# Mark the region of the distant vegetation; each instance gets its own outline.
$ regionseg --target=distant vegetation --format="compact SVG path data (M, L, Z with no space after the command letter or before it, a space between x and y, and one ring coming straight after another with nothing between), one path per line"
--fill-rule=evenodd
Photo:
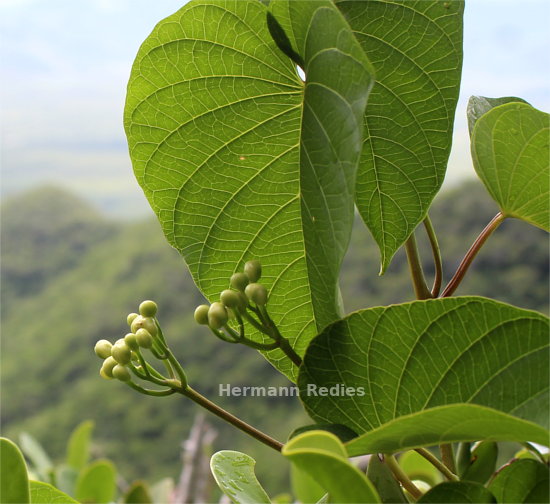
M5 202L2 208L2 434L15 438L24 429L41 441L52 455L61 454L68 432L80 421L88 418L96 420L96 453L112 457L127 478L177 476L180 442L187 437L196 409L190 402L174 397L162 400L129 394L124 386L106 382L98 377L99 362L92 352L93 343L101 338L115 339L126 334L125 317L141 300L149 298L159 302L161 322L190 379L206 396L216 396L219 383L254 385L282 385L288 382L252 350L224 345L192 321L194 307L203 301L178 254L167 246L156 220L122 223L106 219L82 201L56 188L42 188ZM490 295L500 300L548 313L548 246L544 231L509 220L489 240L457 294ZM362 224L358 220L342 273L342 287L346 311L414 299L404 255L399 253L386 275L376 278L379 262L378 249ZM440 231L446 278L451 275L470 244L497 210L480 185L472 182L441 196L430 212L436 229ZM219 398L219 402L246 420L284 441L292 429L308 421L292 398L254 398L254 408L247 408L250 400ZM267 459L267 450L212 418L212 422L220 431L215 447L242 450L258 459L259 478L275 491L284 488ZM423 253L428 274L433 263L424 242Z

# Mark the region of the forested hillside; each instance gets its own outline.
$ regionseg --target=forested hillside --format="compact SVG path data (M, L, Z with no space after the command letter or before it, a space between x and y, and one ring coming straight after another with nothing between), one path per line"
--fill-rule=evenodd
M283 441L292 429L308 421L295 398L217 398L218 384L247 385L280 385L289 383L252 349L223 345L204 328L193 323L193 310L202 300L177 253L167 245L155 220L125 223L110 221L71 195L57 189L42 188L6 202L2 208L2 420L4 435L14 438L25 429L43 442L52 455L62 455L68 432L81 420L89 418L96 420L95 453L112 457L127 478L173 476L179 473L180 442L187 437L197 407L180 397L154 398L139 395L121 384L102 380L98 374L100 363L91 350L99 338L116 339L127 333L126 314L136 310L138 302L147 298L158 301L160 322L194 386L246 420ZM488 295L527 308L548 312L548 248L545 233L518 221L508 221L492 236L457 294ZM414 298L403 253L399 253L386 275L378 277L378 250L359 220L342 273L342 289L347 312L363 307L400 302ZM471 243L497 210L481 186L473 182L441 196L430 213L441 242L446 278L450 277ZM267 449L213 419L212 423L221 430L215 448L241 449L258 459L258 473L271 489L281 488L281 483L266 456ZM428 274L432 273L431 257L421 228L418 234Z

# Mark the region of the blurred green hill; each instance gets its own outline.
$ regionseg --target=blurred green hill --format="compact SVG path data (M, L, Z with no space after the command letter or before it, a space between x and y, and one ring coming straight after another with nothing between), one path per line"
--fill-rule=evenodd
M2 434L15 439L21 431L27 431L40 440L52 455L61 457L68 433L82 419L96 420L95 454L112 458L127 478L145 477L151 481L164 476L177 476L180 470L180 451L198 408L182 397L154 398L139 395L122 384L103 380L98 375L100 361L93 354L92 348L98 338L117 339L127 332L125 317L144 299L156 299L163 329L184 366L194 387L262 430L282 440L298 425L309 423L296 398L218 398L218 384L247 385L285 385L289 383L252 349L223 344L192 321L193 309L203 301L178 254L167 245L155 219L122 223L105 218L84 202L63 191L52 187L37 189L2 204L2 342ZM518 221L505 222L484 248L457 294L483 294L527 308L548 312L548 249L546 233ZM378 250L363 225L358 221L342 273L342 289L347 312L364 307L401 302L414 298L403 253L398 253L386 276L378 277ZM440 241L448 280L471 243L498 209L477 183L470 183L439 197L431 213ZM258 459L258 476L272 492L284 489L285 476L284 460L275 471L269 450L213 418L209 420L220 432L214 448L243 450ZM418 234L427 274L433 271L430 253L421 228Z

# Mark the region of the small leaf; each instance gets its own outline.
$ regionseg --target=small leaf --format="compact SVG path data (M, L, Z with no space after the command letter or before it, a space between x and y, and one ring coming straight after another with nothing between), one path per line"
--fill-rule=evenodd
M540 111L524 103L508 103L494 108L485 114L476 122L471 139L471 149L475 170L504 215L521 219L550 232L550 208L548 204L550 193L550 134L550 115Z
M270 499L258 481L254 472L255 460L251 457L243 453L234 451L224 450L216 453L211 458L210 465L212 473L220 489L236 504L270 504Z
M498 456L498 446L496 442L488 441L482 441L473 450L471 454L471 461L469 465L461 476L461 480L476 482L484 485L489 479L495 470Z
M486 439L521 442L528 439L541 444L548 444L549 434L547 430L535 424L492 409L470 404L454 404L429 409L397 418L354 439L346 444L349 455L354 456L375 452L388 453L425 446L431 446L443 443L452 443L462 441L470 441L481 438Z
M325 431L311 431L298 435L283 446L282 454L286 457L302 471L307 473L321 486L329 493L329 502L342 503L375 503L380 502L379 496L372 484L365 475L349 462L345 448L337 437Z
M78 501L85 503L105 504L115 500L116 484L116 469L112 462L108 460L97 460L84 468L81 472L77 482L75 496Z
M11 441L5 438L0 438L0 458L1 462L0 481L0 504L28 504L30 501L29 483L27 473L27 468L22 454L18 447Z
M428 503L439 504L443 503L450 504L487 504L496 503L497 501L490 491L478 483L468 482L444 482L434 487L430 490L417 501L419 503Z
M471 137L475 124L479 118L493 108L503 104L516 102L529 104L524 100L517 97L510 97L492 98L480 96L471 96L468 102L467 109L468 128Z
M77 501L65 493L59 490L53 486L47 483L35 481L31 481L30 486L31 504L78 504Z
M134 481L130 487L123 496L122 501L125 504L152 504L153 500L148 486L145 482L141 481Z
M382 503L387 504L394 504L409 503L402 491L400 486L391 471L383 461L379 457L377 454L372 454L369 460L367 471L367 476L378 492Z
M84 421L75 428L70 437L67 448L67 464L77 470L81 469L89 462L89 447L91 435L94 427L94 421Z
M437 441L454 433L455 438L447 441L477 440L475 428L463 414L473 413L482 427L496 412L464 407L464 403L476 404L518 417L518 422L498 413L492 418L502 417L509 429L524 425L526 433L536 434L537 428L523 419L547 426L550 417L547 403L549 346L549 320L544 315L480 297L458 297L415 302L358 311L329 326L310 343L301 367L298 382L301 400L315 422L343 424L361 435L349 442L349 446L360 446L369 432L388 424L387 433L400 431L399 423L388 423L405 416L404 425L418 429L417 443L425 436ZM431 430L420 424L429 418L439 424ZM373 449L374 453L406 448L395 442L394 448ZM498 427L498 435L517 437L517 432L507 432ZM436 406L457 405L455 410L436 410ZM545 430L541 428L537 438L545 443ZM494 440L499 440L487 428L483 433ZM403 438L412 441L411 433L402 432ZM455 430L450 422L457 422Z
M539 462L529 459L519 459L512 462L501 469L490 483L488 487L491 492L495 495L499 503L523 503L528 502L549 503L549 468Z
M53 468L52 461L40 443L32 436L26 432L22 432L19 438L21 449L22 451L31 462L38 476L43 480L48 482L52 479L50 474Z
M79 472L75 469L64 464L57 466L55 470L55 484L58 489L70 495L74 495L76 484L78 478Z
M408 451L399 458L399 464L407 476L412 480L421 480L427 482L431 487L442 481L441 474L434 466L418 453L414 451Z
M315 479L311 477L308 473L303 471L294 464L291 464L290 475L293 494L295 495L297 500L302 504L309 504L318 502L326 493L323 487L318 484Z

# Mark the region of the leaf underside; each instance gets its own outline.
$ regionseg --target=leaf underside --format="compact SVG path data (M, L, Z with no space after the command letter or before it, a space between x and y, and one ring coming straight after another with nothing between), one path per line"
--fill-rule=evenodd
M452 141L453 122L459 92L462 63L463 0L445 2L438 0L337 0L337 5L351 25L359 42L376 70L376 82L369 97L364 122L364 145L357 177L356 201L359 212L378 244L381 252L381 273L386 269L395 253L424 218L433 199L443 182Z
M414 302L401 305L368 309L356 312L329 327L313 340L307 352L298 380L302 400L311 416L318 422L340 423L361 434L381 426L395 419L440 406L469 403L488 407L544 426L548 426L548 319L543 315L480 297L463 297ZM341 386L364 390L364 396L317 396L307 393L308 384L328 388Z
M330 1L294 2L302 15L295 28L305 36L301 52L308 78L305 87L297 73L295 64L276 46L267 27L267 8L256 0L192 0L174 15L159 23L139 51L130 77L125 113L125 125L135 174L158 218L169 242L182 254L200 290L213 302L228 285L229 277L252 258L261 260L264 271L262 281L270 291L269 313L300 355L317 332L339 316L337 297L338 272L352 229L355 176L361 149L361 122L372 79L370 65L343 17ZM278 349L268 354L268 360L292 379L297 371ZM323 70L336 65L338 73Z

